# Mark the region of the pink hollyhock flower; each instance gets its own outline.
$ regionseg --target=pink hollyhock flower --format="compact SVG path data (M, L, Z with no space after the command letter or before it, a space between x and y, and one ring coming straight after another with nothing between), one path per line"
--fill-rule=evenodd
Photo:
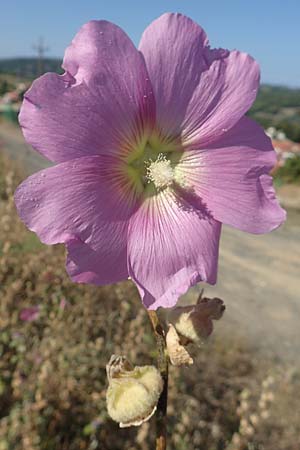
M189 287L200 281L216 282L218 251L221 222L252 233L266 233L279 226L286 218L276 199L269 173L277 160L270 141L260 126L245 116L256 96L259 84L259 66L245 52L210 49L206 35L202 28L188 18L179 14L164 14L146 29L137 50L126 34L114 24L104 21L92 21L83 26L66 51L63 63L65 73L61 76L50 72L36 80L26 94L20 115L20 121L26 140L56 165L28 178L16 191L16 203L21 219L47 244L64 243L68 249L67 270L74 281L99 285L120 281L130 276L137 285L146 308L171 307Z
M40 313L39 308L39 306L33 306L35 307L24 308L20 313L20 320L28 322L30 322L34 321L38 319Z

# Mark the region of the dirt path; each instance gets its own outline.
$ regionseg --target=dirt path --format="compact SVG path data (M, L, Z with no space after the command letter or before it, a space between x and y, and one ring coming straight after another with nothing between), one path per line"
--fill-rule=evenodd
M222 323L218 324L219 333L232 331L258 348L260 352L276 358L300 365L300 209L288 209L288 218L286 223L279 229L267 235L261 236L255 236L224 226L221 240L218 282L215 287L206 286L206 295L219 296L225 300L227 306L227 310ZM13 126L0 123L0 141L7 152L23 166L27 172L34 172L50 164L25 144L21 132ZM295 204L300 204L300 191L296 190L293 194L293 200ZM192 295L191 290L187 297Z
M49 161L48 161L39 154L32 149L24 140L21 130L14 125L6 121L0 119L0 151L4 151L13 159L24 169L26 173L30 174L42 169L50 165Z
M223 298L228 306L222 325L226 332L234 332L253 345L258 347L260 351L276 359L282 359L300 364L300 216L300 211L288 210L288 221L279 229L267 235L259 236L250 235L224 226L221 240L218 281L216 287L206 286L205 293Z

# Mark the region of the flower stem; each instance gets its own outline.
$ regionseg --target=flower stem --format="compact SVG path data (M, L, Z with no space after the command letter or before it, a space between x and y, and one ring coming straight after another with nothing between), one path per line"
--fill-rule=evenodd
M157 361L158 365L158 369L160 373L163 380L163 390L159 399L157 407L156 418L156 450L166 450L167 432L167 411L168 389L168 358L166 348L165 332L159 321L158 317L155 311L148 311L149 318L153 329L156 341L158 354Z

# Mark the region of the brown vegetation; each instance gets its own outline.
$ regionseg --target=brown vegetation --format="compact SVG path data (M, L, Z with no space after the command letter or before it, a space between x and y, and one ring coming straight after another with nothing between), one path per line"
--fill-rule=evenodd
M147 315L132 284L128 282L106 287L76 285L69 280L64 268L64 250L61 246L49 247L41 245L35 236L26 230L17 217L13 201L13 192L21 177L11 163L2 156L0 160L0 410L0 450L119 450L152 450L154 440L154 419L139 428L120 430L107 415L105 404L106 375L105 366L112 353L126 355L133 363L141 365L152 363L155 356L153 339L151 335ZM191 367L180 369L172 367L170 371L169 420L169 449L184 450L297 450L300 446L300 429L298 409L299 372L285 370L258 360L253 352L234 335L223 336L221 323L212 339L192 354L196 363ZM38 314L30 321L21 320L20 315L23 309L38 306Z

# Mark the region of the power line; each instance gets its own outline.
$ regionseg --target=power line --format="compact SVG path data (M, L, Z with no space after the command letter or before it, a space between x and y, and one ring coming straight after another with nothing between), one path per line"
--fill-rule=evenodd
M44 60L45 54L48 50L49 52L49 47L45 45L43 37L40 37L37 43L33 45L33 49L37 52L37 74L38 76L44 73Z

